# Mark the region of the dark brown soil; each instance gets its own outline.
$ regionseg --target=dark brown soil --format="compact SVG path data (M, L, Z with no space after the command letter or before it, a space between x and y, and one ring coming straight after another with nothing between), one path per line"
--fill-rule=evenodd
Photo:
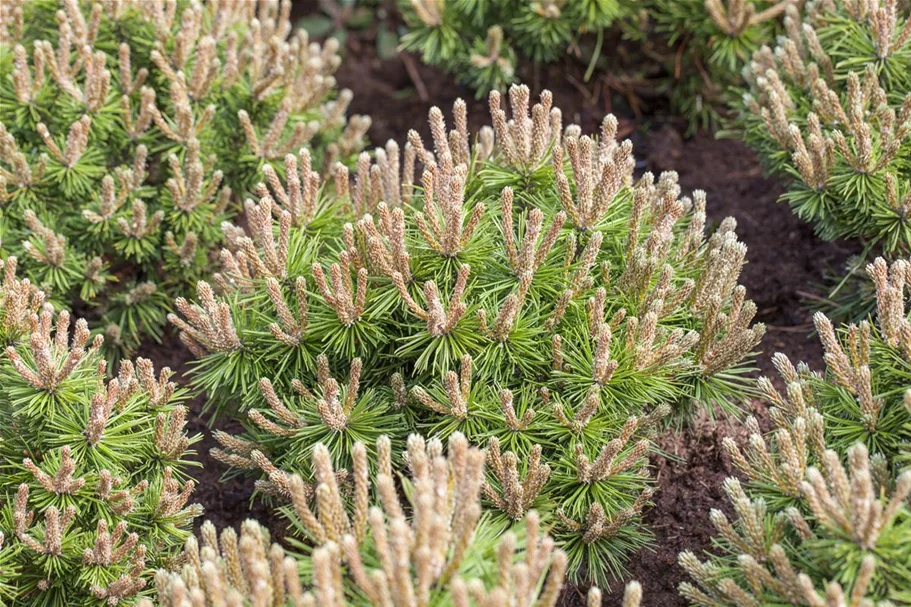
M677 554L685 550L698 552L709 547L714 530L708 518L710 509L730 510L721 485L734 471L722 448L722 439L734 433L729 426L701 418L683 433L669 433L659 438L659 448L668 455L652 457L660 488L654 498L654 506L644 518L656 537L655 549L641 551L629 564L629 579L639 580L643 586L645 606L663 607L685 604L677 591L678 584L685 579L685 575L677 565ZM622 585L616 584L606 604L620 604L623 591Z
M252 482L248 479L235 477L230 479L221 478L228 468L210 456L210 450L218 446L208 426L209 415L201 415L205 402L205 397L196 397L187 402L190 413L188 417L187 431L190 436L199 435L200 440L192 446L197 454L194 459L200 466L190 472L197 482L197 487L194 493L194 501L205 506L205 516L197 520L197 528L206 520L210 521L219 529L226 527L238 528L245 519L252 518L265 525L275 537L282 537L283 524L271 515L271 509L260 500L252 501ZM162 344L146 344L138 351L138 356L149 358L155 363L156 368L169 367L175 372L175 380L182 385L188 385L186 373L193 356L173 334L168 334ZM242 428L237 421L222 416L215 424L218 429L234 433L240 432Z
M637 89L628 77L599 75L583 85L583 66L569 58L563 63L522 74L534 89L549 88L565 119L591 131L609 111L620 117L624 135L633 139L641 171L677 170L685 192L700 188L708 192L710 218L716 222L730 215L737 218L739 235L750 249L742 280L758 307L758 320L769 326L759 363L762 374L774 374L768 357L777 350L821 368L821 350L811 333L810 314L799 295L821 280L825 270L840 270L851 248L819 242L808 227L791 214L785 205L775 204L784 187L780 181L764 176L753 154L738 141L714 139L709 132L683 139L681 125L668 117L660 102L631 92ZM632 558L629 578L639 580L644 588L644 605L649 607L685 605L675 589L684 577L675 560L682 550L700 551L709 548L713 530L707 516L711 508L727 508L720 482L734 472L721 447L722 437L737 434L729 423L698 420L682 432L667 432L658 443L667 456L655 455L652 460L660 483L654 506L645 519L656 535L655 547ZM486 102L474 100L471 92L455 84L451 77L410 57L411 72L401 58L382 60L376 55L376 24L369 30L348 32L346 60L337 76L340 85L355 92L350 112L372 115L371 140L380 145L390 138L401 141L411 127L428 136L424 118L431 104L447 110L458 96L468 101L472 129L487 122ZM214 442L199 413L202 402L192 401L192 430L206 437L197 447L202 468L196 473L200 484L195 497L206 507L206 517L219 526L236 526L249 516L268 521L267 508L250 502L251 484L240 479L221 481L225 468L207 454ZM183 372L189 356L176 340L170 338L166 344L143 352L159 365L167 364ZM316 9L316 0L295 1L295 13L301 15ZM623 582L616 584L605 604L619 604ZM572 591L563 603L580 604ZM606 49L622 57L622 49ZM280 524L273 523L273 532L280 532ZM423 100L418 91L428 93Z

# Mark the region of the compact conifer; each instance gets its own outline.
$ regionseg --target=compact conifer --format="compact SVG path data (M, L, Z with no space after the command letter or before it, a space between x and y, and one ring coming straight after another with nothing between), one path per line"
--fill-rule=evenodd
M911 233L907 219L911 197L909 164L911 133L911 18L906 5L894 0L880 2L830 0L808 3L804 11L790 6L785 21L786 34L774 49L767 45L756 51L745 72L748 86L737 123L738 132L756 149L767 166L791 180L784 198L801 218L813 223L822 238L862 238L868 247L892 256L902 255L911 249Z
M217 410L242 413L247 431L238 437L217 431L219 460L267 480L275 469L293 470L309 481L312 446L320 441L339 465L348 468L355 441L371 447L382 433L398 447L412 429L443 439L457 431L487 450L491 462L484 498L506 519L519 520L533 507L554 524L554 536L568 553L574 574L603 584L622 569L625 556L648 540L637 521L652 492L647 466L648 437L662 416L687 417L696 404L736 411L750 354L763 334L762 325L750 326L756 310L737 281L746 254L730 218L706 238L704 192L683 199L674 173L634 180L631 143L616 141L617 121L609 115L595 138L566 127L548 91L532 106L526 86L510 89L511 120L499 92L490 94L492 125L469 137L465 104L457 100L451 129L437 107L429 112L435 152L413 131L403 147L394 142L359 160L352 188L339 165L334 186L321 187L308 150L285 158L283 179L267 165L257 201L246 201L247 228L225 225L229 245L221 255L223 270L198 286L196 304L178 298L172 318L185 342L199 357L190 378Z
M692 552L681 553L680 563L696 582L683 584L680 591L697 606L772 606L786 603L825 607L907 604L911 601L911 505L911 470L907 470L907 451L911 438L911 391L907 382L911 348L911 327L907 315L908 264L901 260L889 266L881 257L867 269L877 288L877 323L864 322L836 329L821 312L814 321L825 349L826 373L814 373L804 364L795 366L781 353L773 359L787 390L782 393L766 378L759 384L769 403L773 429L763 434L756 419L748 420L749 442L742 448L729 438L724 445L745 480L727 478L724 488L738 517L733 522L718 509L710 515L718 533L718 553L701 562Z
M172 564L202 508L189 502L196 483L188 478L190 447L197 439L186 434L185 392L170 381L171 371L165 368L156 374L150 360L122 361L116 377L106 378L106 364L101 354L102 336L91 337L85 320L72 322L68 312L55 313L28 279L17 279L15 257L0 263L3 279L0 294L0 334L4 347L0 363L0 498L4 502L0 526L5 540L0 559L0 589L10 604L44 606L131 604L144 591L154 569Z
M289 0L248 2L181 2L161 0L94 2L83 0L9 0L0 7L0 257L18 256L22 272L61 309L89 307L93 331L105 333L108 348L118 355L133 352L141 337L161 338L171 299L205 276L223 241L219 223L234 216L244 195L259 178L261 166L307 143L315 152L319 169L353 157L362 147L368 118L344 119L351 91L337 92L332 74L340 63L334 39L322 46L309 42L306 31L292 31Z

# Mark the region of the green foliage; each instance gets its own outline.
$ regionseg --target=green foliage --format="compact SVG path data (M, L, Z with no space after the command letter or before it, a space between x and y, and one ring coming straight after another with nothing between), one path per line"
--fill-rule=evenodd
M441 67L454 74L481 97L493 90L503 90L515 80L516 61L553 62L561 58L581 35L594 32L603 37L603 30L631 12L633 3L626 0L545 0L530 2L516 2L508 0L400 0L400 9L409 31L401 38L400 49L420 53L424 62Z
M296 23L296 27L305 29L312 37L320 39L330 36L338 40L343 48L349 32L368 28L376 21L377 13L383 14L383 0L325 0L319 3L318 8L311 13L300 18ZM382 44L378 41L377 50L382 58L386 58ZM384 28L381 35L395 35Z
M724 444L747 482L728 478L724 487L738 516L733 523L718 510L710 514L718 533L717 553L701 564L693 553L682 553L680 562L697 584L683 584L680 591L697 606L740 605L772 606L799 601L809 605L899 605L911 602L911 507L911 471L904 470L911 433L911 328L906 307L907 263L899 260L889 268L881 258L867 268L877 288L878 327L867 321L836 330L826 317L818 313L814 320L825 350L826 373L814 373L804 364L795 366L781 353L773 359L787 390L781 393L768 378L758 382L771 407L772 430L763 434L756 419L748 420L749 444L742 449L730 438Z
M0 600L4 605L15 596L15 590L14 581L18 573L18 568L15 561L16 551L13 546L12 548L4 535L0 540Z
M0 528L6 540L0 556L0 594L13 605L49 606L131 604L144 590L154 569L170 565L191 531L194 518L201 514L201 506L187 504L195 484L186 478L191 445L198 438L185 435L185 393L169 380L171 371L165 368L156 376L150 360L122 361L117 377L106 380L101 335L91 339L86 321L77 321L70 335L70 314L61 311L56 317L40 292L26 280L15 278L15 258L6 260L0 302L0 321L5 349L0 362L0 501ZM13 569L18 571L7 587L7 577Z
M731 101L730 88L742 83L741 70L761 46L774 43L776 36L783 31L780 18L789 0L778 1L772 0L648 0L645 7L652 26L658 56L663 58L668 76L665 88L674 110L688 120L690 133L698 128L716 128L724 122L725 105Z
M160 339L170 302L206 275L224 239L219 224L232 218L258 178L262 165L307 142L315 152L317 171L348 160L361 149L369 120L358 116L346 124L345 115L351 91L336 92L332 74L340 63L334 39L321 46L309 43L306 31L293 32L289 21L290 3L146 2L99 4L81 0L5 1L0 36L0 257L18 256L22 272L60 308L88 308L93 330L107 334L110 359L133 352L142 338Z
M747 86L735 125L737 131L770 169L789 178L790 184L783 198L801 218L812 223L822 238L858 238L890 257L906 254L911 246L911 232L907 218L911 202L908 182L911 178L911 30L907 5L891 1L867 15L867 9L848 1L812 2L801 14L791 7L785 20L788 36L781 39L776 49L762 48L755 54L746 72Z
M455 103L455 129L449 130L439 109L429 112L436 154L412 131L402 153L395 142L359 159L353 189L338 175L334 188L321 187L308 151L286 158L283 184L269 166L259 204L247 203L247 229L228 228L229 246L221 255L224 270L197 287L197 304L178 298L172 319L197 357L189 378L218 412L243 413L246 431L242 436L216 435L223 447L214 454L237 471L248 470L263 481L284 468L312 481L308 463L315 442L320 440L345 467L351 444L387 434L395 445L414 429L437 439L461 432L493 457L484 499L505 518L517 520L534 506L568 552L574 576L604 583L622 570L623 557L647 541L638 519L652 492L646 464L649 434L663 415L685 420L696 406L736 412L746 384L741 377L764 328L750 325L756 310L737 281L746 254L729 219L707 238L704 193L681 199L675 173L634 181L631 143L616 141L617 121L608 115L599 138L581 136L576 126L565 129L547 91L532 109L527 87L511 88L512 129L496 92L492 94L493 128L484 127L471 147L464 102ZM417 162L424 166L419 186L414 178Z

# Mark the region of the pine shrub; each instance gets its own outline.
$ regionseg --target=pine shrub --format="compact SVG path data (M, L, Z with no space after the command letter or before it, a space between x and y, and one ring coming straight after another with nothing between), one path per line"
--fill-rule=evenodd
M777 35L783 33L782 17L789 0L650 0L645 4L655 44L667 46L659 54L669 75L664 86L675 112L687 118L690 133L699 128L717 128L727 123L727 105L732 101L731 89L742 85L741 71L761 46L774 43Z
M91 2L84 0L8 0L0 10L0 257L18 256L22 272L61 309L88 309L94 330L104 333L114 354L130 354L143 336L160 340L170 302L205 275L223 241L219 224L235 215L244 194L255 184L262 166L307 143L316 154L316 170L350 158L361 149L368 118L344 119L351 91L337 92L332 74L340 63L334 39L321 46L310 42L305 31L292 32L289 2L187 2L181 1Z
M905 293L910 284L907 262L886 263L881 257L867 268L877 288L878 323L864 322L836 329L821 312L816 315L815 324L825 350L825 373L812 372L805 363L795 366L781 353L773 358L786 389L782 394L767 378L759 381L769 405L772 429L764 434L755 418L748 421L749 442L742 449L730 438L724 444L744 479L728 478L723 486L737 515L733 522L718 509L710 515L718 533L717 552L702 563L692 552L683 553L679 561L695 581L681 585L682 594L699 606L762 606L797 604L819 607L899 605L911 603L911 470L907 469L911 432L911 390L907 389L911 360L911 325L907 319Z
M352 444L372 445L384 433L397 448L411 430L442 440L456 432L487 448L491 464L485 500L506 519L519 520L533 507L555 525L554 536L569 555L573 575L602 584L621 571L625 556L648 541L638 517L653 492L647 468L648 437L660 419L670 414L682 421L697 406L735 411L747 383L742 376L765 328L751 324L756 309L737 282L746 251L728 218L707 238L704 193L681 199L675 173L633 179L632 145L616 141L617 121L608 115L598 137L582 136L578 127L565 128L548 92L532 108L526 86L511 88L512 119L508 121L500 94L491 93L492 127L482 128L472 147L463 102L456 101L451 131L437 107L429 112L435 152L428 151L415 131L402 148L393 142L358 161L353 187L339 174L333 188L321 187L308 151L285 158L285 182L267 165L259 202L247 201L247 228L226 227L230 245L222 252L223 271L197 286L197 303L178 298L172 320L198 358L189 379L216 410L241 414L247 431L239 436L215 432L222 447L213 453L237 473L246 471L260 477L259 489L270 492L268 479L275 469L293 470L311 481L310 459L314 444L323 443L339 466L349 468ZM418 163L424 168L419 183L414 180Z
M604 30L633 11L634 3L624 0L542 0L531 2L516 2L509 0L399 0L399 7L408 30L401 40L400 49L419 53L425 63L440 67L457 76L461 82L476 92L479 98L494 90L503 90L514 81L517 62L550 63L564 56L581 35L592 33L599 35L594 52L596 59L602 48Z
M190 447L197 439L186 434L186 393L169 380L170 369L156 374L150 360L122 361L116 377L107 379L100 334L92 338L85 320L73 322L67 311L56 314L29 280L15 277L16 258L0 262L3 279L0 296L0 336L5 350L0 357L0 499L3 503L0 525L5 541L0 551L0 596L5 604L43 606L132 604L145 587L155 569L171 565L191 531L193 519L201 514L201 507L189 503L195 484L188 477Z
M755 53L745 72L748 90L744 93L736 128L769 168L791 180L783 198L801 218L812 223L822 238L862 238L868 250L877 250L888 256L899 256L911 250L911 226L906 219L911 208L911 173L908 168L911 155L911 17L906 4L891 0L880 2L828 0L810 3L801 11L791 5L785 19L786 34L774 49L764 46Z

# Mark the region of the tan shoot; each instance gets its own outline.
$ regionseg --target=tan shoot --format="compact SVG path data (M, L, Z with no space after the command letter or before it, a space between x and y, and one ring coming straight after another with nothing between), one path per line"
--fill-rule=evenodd
M834 376L838 384L846 389L854 395L860 407L861 420L870 431L875 431L883 404L881 400L874 396L870 366L870 345L871 325L865 321L859 325L848 326L847 337L847 353L837 336L830 320L823 313L819 312L814 315L814 324L822 342L825 353L824 358L827 368ZM889 334L884 332L887 339Z
M357 277L356 288L352 280L352 265L349 254L343 251L339 256L339 262L331 265L329 269L329 281L320 263L313 263L312 272L315 284L327 305L334 310L340 323L346 326L350 326L360 320L366 310L368 275L367 269L362 267L356 273Z
M622 473L634 467L641 467L644 462L643 458L648 452L650 445L649 440L643 439L631 444L631 440L639 427L639 419L631 417L627 421L618 436L610 441L603 447L596 459L591 462L585 454L581 445L577 446L575 452L576 476L581 483L596 483Z
M585 231L594 228L604 217L612 201L621 188L630 184L635 161L632 155L632 143L627 140L619 145L615 140L619 124L613 115L608 115L602 124L600 144L586 135L580 138L572 136L565 139L564 148L554 148L553 158L557 190L563 209L577 230ZM564 149L568 157L575 185L575 198L564 170Z
M394 490L383 490L382 485L391 485L391 477L383 471L377 477L382 507L372 507L368 514L369 527L381 566L386 576L369 575L361 559L357 539L349 534L342 539L341 548L355 584L373 604L383 604L381 597L389 597L395 606L427 605L433 587L447 584L456 573L467 551L481 512L479 500L483 478L484 456L481 451L469 447L466 439L458 433L450 437L448 457L444 456L442 444L437 440L427 442L415 435L410 436L406 456L411 469L414 492L412 500L413 514L410 522L403 516L404 508Z
M526 273L521 278L516 293L512 293L505 298L492 326L488 325L486 310L482 308L477 311L477 317L481 332L491 339L502 343L507 341L519 318L527 293L532 281L532 273Z
M545 234L541 237L544 218L541 210L536 208L529 211L520 245L518 241L518 236L514 234L513 217L513 208L514 194L512 188L506 186L501 193L501 224L507 258L514 275L521 278L528 274L534 274L541 266L553 247L566 220L566 213L562 211L556 214Z
M426 243L441 256L454 257L460 253L471 239L485 211L484 203L476 203L469 216L464 204L465 167L461 164L447 172L439 166L431 165L424 173L422 177L424 201L423 211L419 211L414 214L415 221Z
M184 298L175 299L175 307L183 318L175 314L168 314L168 320L179 329L181 341L199 357L215 352L226 352L243 348L233 323L230 310L226 303L217 301L214 292L208 283L201 281L197 285L197 296L201 304L191 304Z
M33 163L25 153L20 150L13 135L7 131L6 126L0 121L0 186L12 186L18 189L26 189L40 182L46 171L48 159L47 154L42 153ZM8 195L6 187L0 187L0 202Z
M559 423L576 433L582 433L586 427L597 412L600 405L600 387L594 384L589 390L582 405L578 411L573 412L571 418L566 412L562 404L554 404L554 413Z
M442 404L437 402L422 388L418 386L412 387L411 395L429 409L442 415L454 417L460 420L467 420L471 398L472 358L468 355L464 355L461 360L461 366L458 374L451 370L446 373L443 383L448 400L448 404Z
M27 209L23 214L24 222L33 235L34 240L24 239L21 246L29 257L42 264L58 268L64 267L67 257L67 240L65 236L57 233L43 224L31 209Z
M284 166L286 185L283 185L274 168L267 163L263 168L265 182L257 185L255 191L260 198L271 197L278 210L290 213L292 225L304 228L314 217L318 209L319 200L320 174L313 170L310 152L307 148L301 148L298 155L288 154L284 157Z
M553 106L553 97L550 91L542 91L539 102L529 109L530 93L526 85L512 85L509 90L509 100L513 117L507 121L506 111L502 107L502 100L499 91L492 91L489 96L489 104L495 138L495 149L507 164L516 170L527 171L544 162L552 149L556 150L560 147L562 134L562 112Z
M229 187L220 188L223 177L222 171L218 170L214 171L209 178L209 182L205 185L206 171L205 166L213 164L214 158L209 158L204 165L199 155L199 141L193 138L188 144L186 154L182 163L175 155L168 156L168 160L172 175L165 184L171 196L173 203L179 210L189 213L205 203L214 201L216 210L224 210L230 200L231 192Z
M38 313L42 308L45 297L44 293L33 286L27 278L20 280L15 276L18 263L16 256L11 256L4 260L0 260L0 269L3 279L0 285L0 309L2 313L0 317L0 326L7 335L14 336L32 331L33 323L39 319Z
M483 490L485 497L491 501L496 508L503 511L513 520L519 520L527 514L550 477L551 469L549 465L541 462L542 450L540 445L533 446L528 457L527 468L524 479L520 476L519 463L516 454L510 451L501 454L499 442L495 437L488 442L487 455L488 466L499 487L499 491L489 483L484 483Z
M57 315L56 329L54 327L52 310L48 305L30 322L32 330L27 347L30 353L30 362L26 362L19 353L17 346L7 346L6 353L17 373L29 384L37 389L52 392L70 377L79 367L84 359L91 358L90 353L100 348L103 340L100 335L95 337L89 346L90 335L86 321L82 319L77 320L71 341L69 337L70 315L64 311Z
M393 282L398 290L400 295L413 314L427 323L427 331L434 337L440 337L449 333L454 329L467 310L468 307L463 298L470 272L470 266L464 263L459 269L448 307L444 308L438 288L433 281L425 281L423 291L426 308L421 307L411 296L402 275L396 271L393 275Z
M231 528L224 529L219 536L211 522L205 522L200 533L202 542L193 537L188 539L183 552L184 560L183 571L179 573L160 570L155 579L158 596L158 604L162 607L179 607L194 598L201 598L207 602L222 600L228 605L242 605L256 597L258 607L284 607L289 604L307 605L297 569L297 562L276 543L270 544L269 532L253 520L247 520L241 526L239 535ZM146 598L139 602L140 607L153 607L153 603Z
M639 516L653 495L654 490L646 488L636 499L632 505L614 514L612 518L608 518L599 502L591 505L583 521L576 521L569 519L561 509L557 513L557 519L562 526L571 531L582 534L583 542L590 544L608 538L612 537L622 530L629 523Z
M363 236L366 244L368 267L373 271L391 278L398 272L405 284L411 283L412 279L410 254L407 249L406 240L406 225L404 211L400 208L390 208L384 201L377 205L376 213L377 219L368 214L358 221L357 226L358 230Z

